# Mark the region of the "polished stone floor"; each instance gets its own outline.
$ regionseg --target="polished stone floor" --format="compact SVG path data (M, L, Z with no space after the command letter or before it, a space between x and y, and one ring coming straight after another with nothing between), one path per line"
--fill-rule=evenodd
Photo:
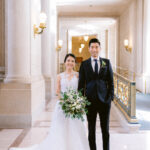
M10 147L27 147L40 142L45 138L48 133L50 128L53 109L55 106L55 99L48 104L47 105L45 111L37 118L39 119L35 121L33 128L23 129L0 129L0 150L6 150ZM110 125L110 144L111 150L150 150L150 141L149 143L150 137L150 131L146 130L144 131L140 131L129 133L123 128L118 120L117 115L112 111L111 110ZM102 144L101 133L98 121L97 123L97 144L98 150L102 150Z
M150 94L137 93L136 96L136 115L140 124L141 124L140 130L150 130Z

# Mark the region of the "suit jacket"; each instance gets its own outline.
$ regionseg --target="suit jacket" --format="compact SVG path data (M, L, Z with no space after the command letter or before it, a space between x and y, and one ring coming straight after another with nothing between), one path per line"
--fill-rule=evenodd
M98 75L94 72L92 66L91 62L91 58L82 62L80 67L79 74L79 79L78 90L82 90L82 93L87 97L89 101L93 102L95 98L99 98L97 99L101 101L101 102L110 104L114 97L114 89L113 76L113 72L110 61L107 59L101 58L100 56L100 70Z

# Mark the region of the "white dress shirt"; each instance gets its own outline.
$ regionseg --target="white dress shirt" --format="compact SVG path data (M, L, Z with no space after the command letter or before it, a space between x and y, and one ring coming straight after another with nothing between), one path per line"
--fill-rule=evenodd
M94 73L95 71L95 63L94 59L96 58L91 57L91 62ZM98 68L98 73L100 70L100 57L97 58Z

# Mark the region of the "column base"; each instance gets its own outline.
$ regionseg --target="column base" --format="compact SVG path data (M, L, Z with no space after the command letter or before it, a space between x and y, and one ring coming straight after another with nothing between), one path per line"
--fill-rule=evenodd
M51 99L51 95L52 97L51 92L51 88L52 90L51 83L51 77L49 76L44 76L45 84L45 95L46 103L48 103Z
M45 85L44 80L37 80L39 81L28 83L1 83L0 88L0 128L24 128L31 127L38 116L43 110L45 107Z
M43 76L25 76L27 77L19 76L14 76L16 77L12 76L6 76L5 80L4 78L4 83L27 83L36 82L40 80L43 80Z

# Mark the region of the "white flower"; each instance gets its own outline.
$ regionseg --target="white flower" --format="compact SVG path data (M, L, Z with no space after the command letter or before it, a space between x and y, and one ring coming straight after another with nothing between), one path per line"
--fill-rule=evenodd
M81 105L77 105L76 108L76 109L80 109L81 107Z

